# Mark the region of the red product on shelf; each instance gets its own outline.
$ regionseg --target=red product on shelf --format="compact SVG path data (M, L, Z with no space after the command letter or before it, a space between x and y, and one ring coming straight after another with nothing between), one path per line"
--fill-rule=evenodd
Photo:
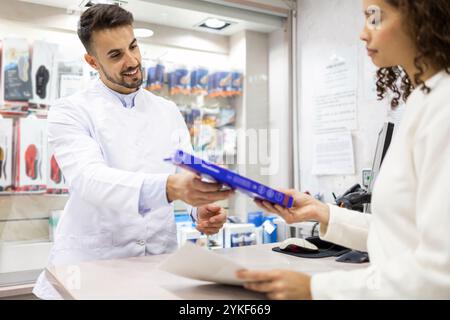
M22 118L17 120L14 125L15 142L14 147L15 158L14 169L15 175L14 184L14 188L16 192L43 192L46 188L46 178L45 174L47 170L47 164L43 156L47 154L47 141L46 126L47 122L45 119L31 118Z
M47 185L47 194L68 194L68 186L60 168L57 162L54 151L49 143L47 149L47 177L46 181Z
M38 177L38 173L40 170L39 165L40 167L40 163L38 155L38 151L37 147L33 144L32 144L27 147L27 148L25 152L25 158L26 172L27 176L31 178L32 180L36 180Z

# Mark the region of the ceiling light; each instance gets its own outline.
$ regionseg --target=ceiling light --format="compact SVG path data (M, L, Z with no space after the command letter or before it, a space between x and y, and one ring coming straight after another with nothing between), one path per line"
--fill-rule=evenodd
M154 32L152 30L144 28L135 28L134 30L134 34L136 38L147 38L153 36Z
M226 22L218 19L212 18L208 18L204 23L207 27L217 29L223 28L226 24Z
M209 18L205 20L198 25L199 27L211 29L216 30L221 30L231 25L231 23L226 21L215 18Z
M106 4L122 6L128 3L128 1L126 0L85 0L81 3L80 7L90 7L97 4Z

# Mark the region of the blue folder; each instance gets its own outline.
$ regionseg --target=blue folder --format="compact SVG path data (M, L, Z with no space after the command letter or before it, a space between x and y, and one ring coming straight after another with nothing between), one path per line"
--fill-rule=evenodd
M165 159L165 161L169 161L175 165L198 174L207 181L216 182L240 191L255 199L261 199L290 209L293 205L293 198L279 191L275 190L257 182L242 176L234 172L194 156L181 150L177 150L171 158Z

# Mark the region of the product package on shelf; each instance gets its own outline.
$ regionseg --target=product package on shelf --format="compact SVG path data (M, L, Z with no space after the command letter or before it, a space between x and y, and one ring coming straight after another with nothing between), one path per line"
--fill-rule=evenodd
M47 179L46 183L47 187L47 194L68 194L68 186L66 181L56 160L53 149L49 143L46 150L48 150L47 155Z
M224 238L223 243L225 248L248 246L257 244L257 238L256 229L254 224L235 224L225 223L223 229L223 234Z
M9 101L16 102L28 102L32 97L31 67L30 58L30 52L28 43L26 39L18 38L6 38L3 40L2 51L2 63L1 78L3 78L3 98L5 102Z
M179 94L188 95L191 93L191 85L190 74L189 70L185 67L176 67L173 71L168 74L168 79L169 95L177 95Z
M242 94L243 90L243 75L241 72L237 71L232 71L231 76L232 77L231 84L231 95L233 96L237 96Z
M210 78L208 90L208 96L211 98L223 97L227 97L231 91L231 72L222 71L220 72L216 72L211 75Z
M47 158L47 119L30 118L19 118L15 123L14 127L15 135L15 179L14 188L16 192L44 192L46 188Z
M206 68L199 67L199 68L194 69L191 74L191 90L192 94L201 95L206 95L208 92L208 82L209 70Z
M13 149L13 119L4 119L0 116L0 193L5 193L12 192L12 184L13 180L12 175Z
M32 66L32 71L31 76L33 92L33 97L29 102L39 105L51 105L52 90L56 75L55 68L56 70L55 59L58 49L58 45L42 41L36 41L33 43Z
M237 152L237 134L236 129L235 129L231 127L226 127L221 129L223 140L223 151L225 155L235 155Z
M164 78L165 66L161 63L157 62L156 64L147 68L147 76L146 89L150 91L158 91L162 90L164 83Z
M220 113L217 120L216 126L220 128L225 126L234 125L236 120L236 112L234 108L228 107L226 108L222 108L220 109Z
M219 71L214 73L209 77L208 86L208 97L212 98L225 97L231 97L241 95L243 90L243 75L241 72L233 71L234 72L226 71Z
M204 122L201 126L199 131L198 140L195 150L198 151L209 151L214 150L216 149L217 137L217 130L214 125L208 124L208 122Z

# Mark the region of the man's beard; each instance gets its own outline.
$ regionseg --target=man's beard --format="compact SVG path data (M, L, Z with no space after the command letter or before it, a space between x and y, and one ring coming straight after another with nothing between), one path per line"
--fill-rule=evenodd
M119 86L121 86L130 89L137 89L142 85L143 81L141 66L140 63L137 68L139 68L137 72L136 77L132 78L133 82L132 83L128 83L122 79L118 79L113 77L106 72L104 68L100 65L101 68L107 80ZM128 72L136 68L131 68L123 72ZM140 78L139 76L140 73Z

